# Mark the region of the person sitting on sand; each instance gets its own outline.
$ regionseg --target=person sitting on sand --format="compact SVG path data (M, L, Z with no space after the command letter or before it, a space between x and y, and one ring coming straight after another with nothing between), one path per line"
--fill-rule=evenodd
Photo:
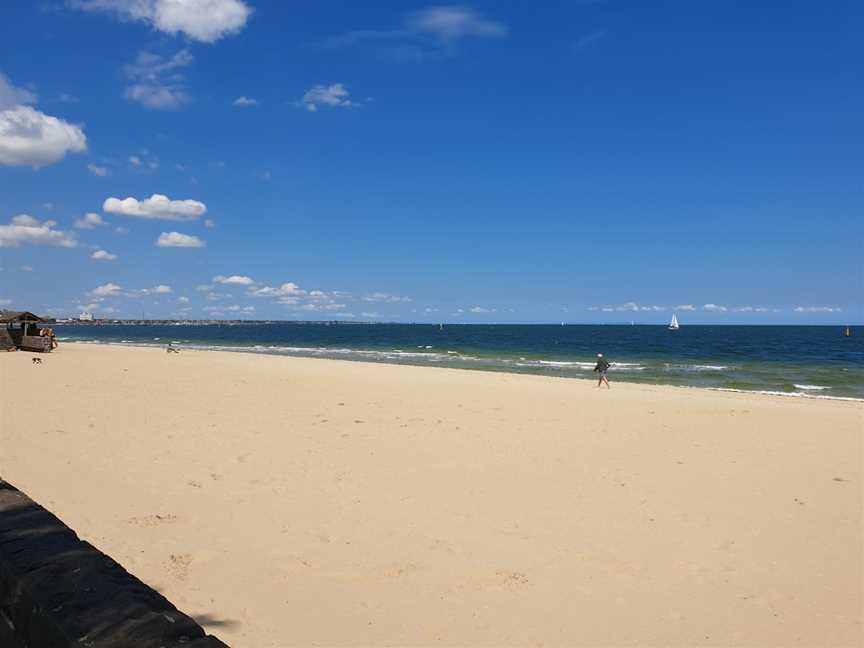
M597 363L593 371L599 373L598 388L604 383L606 384L607 388L611 388L607 375L607 371L611 364L604 358L602 353L598 353L597 358Z
M174 348L173 342L169 342L166 349L167 353L179 353L179 351L175 346Z

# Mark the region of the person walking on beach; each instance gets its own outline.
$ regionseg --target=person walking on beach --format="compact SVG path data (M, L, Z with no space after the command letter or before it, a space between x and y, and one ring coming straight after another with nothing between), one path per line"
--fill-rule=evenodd
M607 371L611 364L604 358L602 353L598 353L597 358L597 363L593 371L599 373L598 388L604 383L606 384L607 388L611 389L607 375Z

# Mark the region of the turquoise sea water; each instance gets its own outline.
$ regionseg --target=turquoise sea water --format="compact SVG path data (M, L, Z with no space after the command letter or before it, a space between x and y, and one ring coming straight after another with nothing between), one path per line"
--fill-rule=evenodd
M280 322L267 324L183 326L159 325L57 325L56 330L61 340L144 345L165 345L170 341L189 349L220 349L258 353L337 358L367 361L591 378L596 354L602 351L612 363L610 380L782 393L796 396L864 399L864 329L853 329L853 337L843 337L841 327L799 326L686 326L671 332L664 326L580 325L445 325L442 330L436 325L313 323Z

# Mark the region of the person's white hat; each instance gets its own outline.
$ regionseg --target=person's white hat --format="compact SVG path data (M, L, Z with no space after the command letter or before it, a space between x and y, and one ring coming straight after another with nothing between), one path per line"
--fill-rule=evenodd
M603 354L602 353L598 353L597 356L598 357L603 357Z

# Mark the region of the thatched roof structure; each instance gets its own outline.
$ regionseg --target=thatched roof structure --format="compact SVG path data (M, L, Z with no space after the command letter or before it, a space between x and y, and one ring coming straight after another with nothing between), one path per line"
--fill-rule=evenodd
M33 322L39 322L44 321L44 319L30 312L24 311L16 312L18 311L6 311L0 310L0 324L16 323L28 321Z

